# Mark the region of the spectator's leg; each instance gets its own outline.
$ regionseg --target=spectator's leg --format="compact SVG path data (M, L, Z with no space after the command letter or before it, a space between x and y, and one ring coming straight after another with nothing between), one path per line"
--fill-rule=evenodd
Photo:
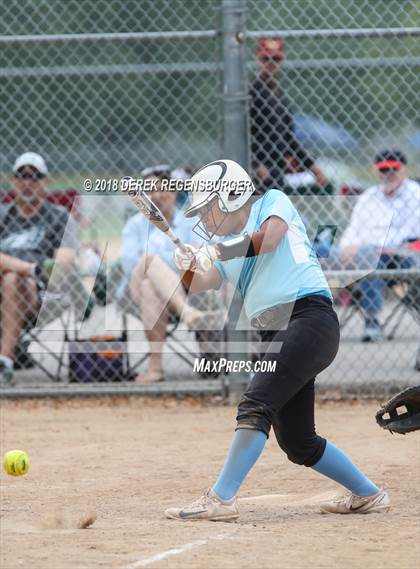
M169 314L166 308L166 304L156 293L152 284L141 269L136 267L130 280L130 290L131 296L139 309L139 313L145 329L145 333L150 346L150 352L147 372L139 374L135 380L137 383L152 383L161 380L164 374L163 369L162 353L166 335L166 330Z
M14 360L17 341L21 332L26 316L32 314L36 311L39 304L35 283L30 279L21 276L13 272L7 272L2 274L1 283L2 287L1 304L1 331L0 354Z
M139 281L146 276L153 289L157 296L161 299L163 306L169 306L175 314L179 316L189 326L202 317L203 313L199 310L189 305L187 301L187 297L181 283L180 276L174 271L158 256L146 256L141 258L134 272L138 274Z
M359 305L365 320L365 327L362 341L373 341L381 339L382 335L382 330L378 318L378 313L382 310L384 302L383 297L385 282L383 279L373 278L368 278L361 280L356 287L360 294ZM369 247L364 247L359 250L355 260L356 268L369 270L382 269L385 265L385 259L380 256L377 248Z
M382 308L384 303L383 298L383 294L385 285L385 281L382 279L363 279L359 285L359 289L362 295L360 301L360 306L366 319L375 319Z
M386 283L384 279L366 279L360 282L360 291L362 292L361 307L365 315L368 320L377 320L377 316L384 304L383 295ZM383 254L379 258L377 264L377 269L401 269L410 267L410 259L401 259L396 256L392 256Z
M181 285L179 276L158 256L144 256L140 260L132 274L130 281L130 294L140 310L141 318L145 327L145 333L152 348L150 355L148 373L139 375L135 381L149 383L157 381L163 377L162 351L164 345L169 314L168 307L176 314L182 317L188 325L202 316L202 312L188 305L186 295Z
M166 331L170 314L165 305L155 291L149 279L144 279L140 286L140 296L139 301L140 311L145 327L145 333L151 347L150 353L148 370L146 374L138 376L136 381L144 383L148 383L161 380L164 376L162 355L164 343L166 338Z
M407 289L403 291L397 305L383 321L384 328L392 321L393 317L400 308L400 303L413 307L415 309L418 304L415 293L417 285L415 281L409 281ZM387 255L383 254L380 261L381 268L388 269L402 270L411 268L414 263L413 259L409 257L403 257L399 255ZM386 285L393 290L397 285L405 287L404 280L401 280L397 275L394 279L387 279ZM393 326L388 336L389 339L393 338L401 320L397 320Z

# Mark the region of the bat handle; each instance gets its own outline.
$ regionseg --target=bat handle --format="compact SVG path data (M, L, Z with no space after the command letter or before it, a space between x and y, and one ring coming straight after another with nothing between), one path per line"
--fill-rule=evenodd
M172 230L170 234L171 235L169 235L175 245L179 248L185 253L190 252L190 251L181 240L172 233Z
M181 250L185 253L191 252L178 238L175 243Z

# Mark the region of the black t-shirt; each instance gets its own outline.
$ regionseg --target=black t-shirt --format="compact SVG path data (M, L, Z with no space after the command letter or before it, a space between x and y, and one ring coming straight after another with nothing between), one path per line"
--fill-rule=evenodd
M34 216L27 218L21 216L15 203L0 206L0 252L4 253L28 262L41 262L47 258L53 257L55 250L62 246L73 246L69 243L65 244L63 238L69 218L68 212L62 207L44 203L41 208Z
M277 176L282 176L285 165L285 156L290 155L306 168L311 168L315 162L306 152L295 137L293 117L288 108L288 101L274 80L268 81L257 77L251 86L250 91L251 100L250 111L252 147L253 159L265 165L272 175L277 170Z

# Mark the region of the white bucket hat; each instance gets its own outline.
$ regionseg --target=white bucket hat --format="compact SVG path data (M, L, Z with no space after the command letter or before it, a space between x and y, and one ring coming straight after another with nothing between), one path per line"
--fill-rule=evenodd
M12 169L15 174L21 168L25 166L29 166L35 168L39 172L45 176L48 174L48 169L45 161L43 157L37 153L31 152L25 152L16 159Z

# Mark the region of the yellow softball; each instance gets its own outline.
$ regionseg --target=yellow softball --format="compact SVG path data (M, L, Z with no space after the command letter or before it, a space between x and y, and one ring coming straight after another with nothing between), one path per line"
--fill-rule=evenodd
M17 450L12 450L5 453L3 461L3 467L7 474L14 476L20 476L24 475L28 472L29 468L29 459L28 455L24 451L16 449Z

